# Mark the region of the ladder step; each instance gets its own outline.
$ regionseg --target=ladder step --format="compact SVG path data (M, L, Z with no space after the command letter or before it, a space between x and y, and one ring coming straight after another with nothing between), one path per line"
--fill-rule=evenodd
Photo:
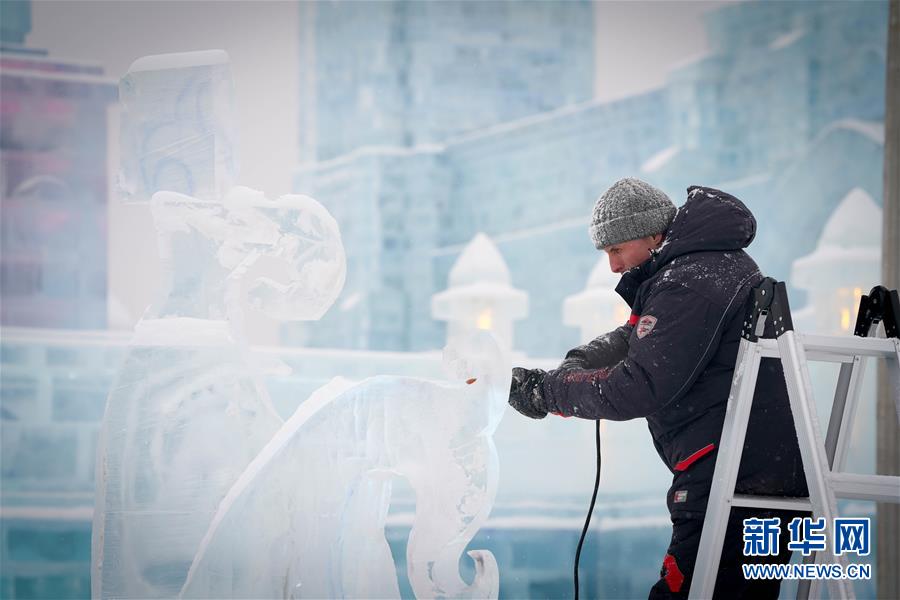
M808 498L798 498L775 496L752 495L742 494L735 494L732 501L732 506L767 508L802 511L811 511L811 504Z
M845 362L855 356L869 356L885 358L896 357L897 347L893 338L865 338L854 336L828 336L808 334L798 334L796 338L806 351L808 360L835 362ZM756 342L760 345L763 357L772 358L780 358L777 339L760 339Z
M874 475L864 475L849 473L834 473L829 477L836 496L841 498L866 500L878 502L893 503L900 503L900 477L896 476ZM797 498L774 496L735 494L732 501L732 506L781 509L788 510L811 511L811 504L808 498Z
M853 473L842 473L831 473L829 477L837 497L857 499L888 503L900 503L900 477L884 475L864 475Z

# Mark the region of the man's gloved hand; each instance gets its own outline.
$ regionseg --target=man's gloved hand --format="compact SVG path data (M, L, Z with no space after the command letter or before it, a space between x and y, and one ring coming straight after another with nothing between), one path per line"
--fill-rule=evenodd
M521 414L534 419L542 419L548 414L540 385L546 372L540 369L526 369L517 367L512 369L512 377L509 398L509 404Z

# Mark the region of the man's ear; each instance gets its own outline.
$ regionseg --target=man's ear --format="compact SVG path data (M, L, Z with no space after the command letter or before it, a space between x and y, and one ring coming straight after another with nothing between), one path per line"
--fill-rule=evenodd
M664 237L664 233L658 233L660 234L655 234L652 238L657 247L660 245Z

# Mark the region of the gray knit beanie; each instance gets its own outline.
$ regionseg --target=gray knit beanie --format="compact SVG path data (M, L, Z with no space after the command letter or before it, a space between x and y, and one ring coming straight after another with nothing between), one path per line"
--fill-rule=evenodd
M595 204L589 229L593 243L599 249L612 245L665 232L675 215L676 209L669 197L661 190L643 181L633 178L626 178L618 181L602 194Z

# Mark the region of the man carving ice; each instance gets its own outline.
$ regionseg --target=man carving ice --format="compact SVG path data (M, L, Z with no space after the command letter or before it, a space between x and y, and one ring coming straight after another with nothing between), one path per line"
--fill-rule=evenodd
M559 368L549 371L514 368L509 403L525 416L541 420L549 413L592 419L624 420L646 418L655 448L674 477L666 499L674 529L658 580L650 591L650 598L686 598L693 571L747 303L753 287L764 278L753 259L743 251L755 237L756 221L748 209L735 197L713 188L689 187L687 201L678 211L664 192L638 179L622 179L601 195L593 210L590 234L596 247L607 252L612 272L623 274L616 290L633 309L628 323L568 352ZM794 496L808 496L781 365L774 358L762 360L738 480L737 493ZM715 592L716 597L778 597L780 580L744 580L741 562L789 563L787 523L800 513L755 509L732 509ZM781 517L780 548L776 556L743 557L742 519L752 517Z

